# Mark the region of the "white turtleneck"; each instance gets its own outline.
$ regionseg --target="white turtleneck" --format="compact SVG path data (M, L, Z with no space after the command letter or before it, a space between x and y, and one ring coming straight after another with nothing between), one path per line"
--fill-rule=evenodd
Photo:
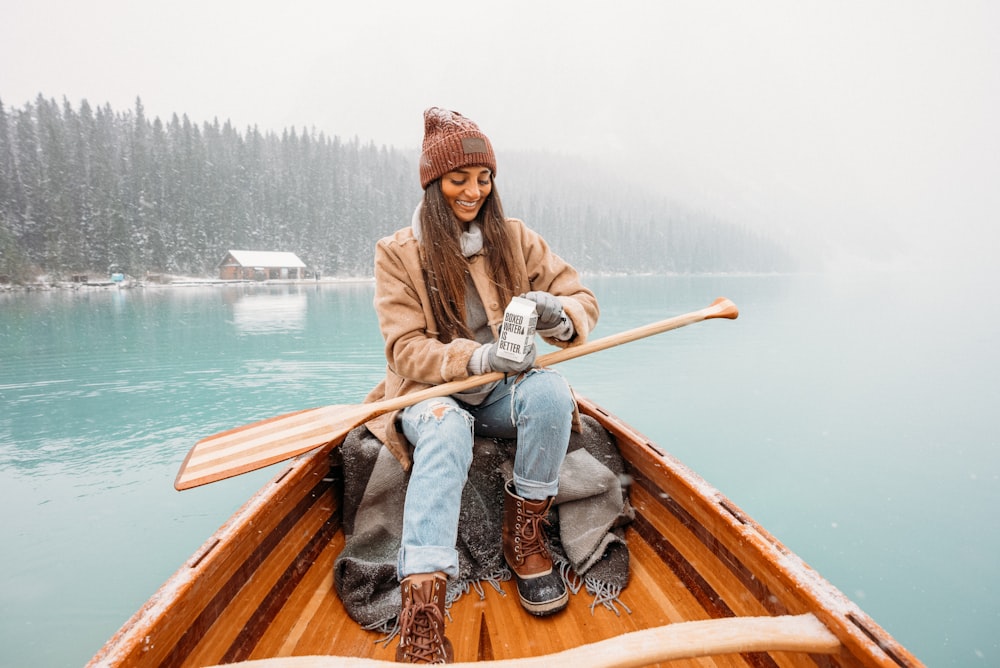
M463 256L470 257L481 252L483 248L483 237L481 227L477 221L473 221L469 223L468 229L461 234L460 243ZM411 220L411 225L414 235L419 243L422 239L422 229L421 218L422 202L417 205Z

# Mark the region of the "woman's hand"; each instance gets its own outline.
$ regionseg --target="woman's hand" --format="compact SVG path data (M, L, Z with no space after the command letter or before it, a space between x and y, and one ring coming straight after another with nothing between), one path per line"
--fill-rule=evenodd
M523 295L524 298L535 302L535 308L537 316L536 329L541 330L553 329L561 324L563 319L563 308L560 302L555 296L550 293L542 291L531 291Z
M524 359L520 362L501 357L497 353L497 344L495 343L484 344L482 348L482 358L484 365L483 373L487 373L492 371L501 372L507 374L515 374L520 373L529 369L533 366L536 356L536 346L532 344Z

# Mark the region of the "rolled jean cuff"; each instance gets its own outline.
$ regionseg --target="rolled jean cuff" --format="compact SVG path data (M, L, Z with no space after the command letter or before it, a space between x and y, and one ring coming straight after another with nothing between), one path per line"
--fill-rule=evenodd
M450 578L455 579L458 574L458 551L452 547L426 546L402 546L399 551L397 565L397 576L400 581L410 575L435 572L439 571L443 572Z
M515 492L524 499L533 500L544 500L550 497L555 497L558 493L558 479L548 483L528 480L520 477L516 473L513 475Z

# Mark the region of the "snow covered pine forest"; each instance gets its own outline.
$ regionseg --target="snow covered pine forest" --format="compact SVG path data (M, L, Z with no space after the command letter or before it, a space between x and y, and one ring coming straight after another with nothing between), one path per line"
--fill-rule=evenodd
M407 224L420 195L415 152L305 130L287 129L278 134L249 127L240 132L228 122L192 122L186 115L149 119L139 98L132 110L120 111L82 101L78 106L38 96L34 102L9 111L0 100L0 282L29 282L41 275L60 277L74 273L103 272L113 264L138 279L150 273L213 276L228 249L291 251L325 276L370 276L375 240ZM544 235L556 251L585 272L767 272L795 270L793 256L779 243L744 227L687 210L660 196L614 182L614 177L582 161L568 165L566 157L500 151L497 186L507 215L521 218ZM419 124L414 129L415 145L419 143Z

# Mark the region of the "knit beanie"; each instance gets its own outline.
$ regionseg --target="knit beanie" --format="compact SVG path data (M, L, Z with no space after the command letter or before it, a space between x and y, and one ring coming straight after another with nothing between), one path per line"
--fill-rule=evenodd
M464 166L482 165L487 167L496 175L496 160L490 141L474 122L458 113L433 106L424 112L425 131L420 162L420 173L421 187L426 188L429 183L449 172Z

